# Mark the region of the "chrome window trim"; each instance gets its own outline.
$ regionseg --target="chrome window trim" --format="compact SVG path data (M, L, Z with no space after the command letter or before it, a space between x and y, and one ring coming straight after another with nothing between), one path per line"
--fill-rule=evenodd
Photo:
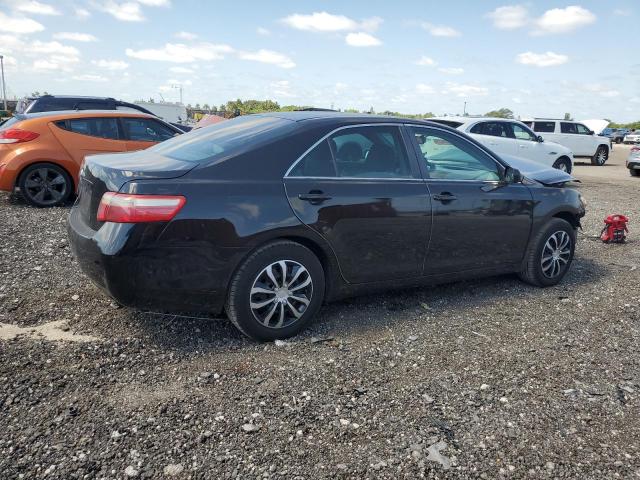
M335 129L328 133L316 142L301 155L297 158L285 173L283 179L288 178L343 178L347 179L350 178L361 178L359 177L338 177L336 174L336 177L289 177L290 173L305 156L317 146L335 133L342 130L354 128L378 126L391 126L396 127L400 131L402 123L385 122L381 123L368 123L349 125L342 126ZM388 178L380 177L375 177L372 179L381 180L388 180ZM401 180L414 179L416 178L412 176L411 177L401 178Z
M289 176L284 178L292 180L300 179L307 180L311 179L318 180L336 180L341 181L346 180L355 181L353 180L376 181L402 181L406 182L408 181L418 183L425 183L423 178L418 179L414 177L408 177L404 178L398 177L338 177L310 176Z

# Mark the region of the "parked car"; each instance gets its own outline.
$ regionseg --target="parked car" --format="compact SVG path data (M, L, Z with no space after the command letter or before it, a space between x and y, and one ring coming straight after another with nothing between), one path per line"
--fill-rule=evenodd
M640 146L633 146L630 151L629 155L626 161L626 165L630 172L630 176L639 177L640 175Z
M32 205L40 207L56 206L65 202L74 191L78 183L78 173L85 156L90 154L134 151L143 149L182 133L179 129L153 116L142 113L98 110L94 111L51 112L24 114L18 114L0 126L0 190L11 191L18 189L26 201Z
M624 139L624 143L627 144L635 144L640 143L640 130L634 130L633 132L629 132L625 135Z
M604 165L608 159L611 148L611 141L609 138L595 135L594 131L589 128L582 123L567 120L545 119L537 119L524 121L522 122L532 128L534 132L543 135L545 139L562 145L570 149L573 153L574 157L585 157L590 158L592 164L600 166Z
M442 117L429 120L455 128L466 133L499 155L510 155L519 156L539 163L543 165L559 169L571 173L573 166L573 154L571 150L555 143L549 142L534 133L522 122L510 119L484 117L480 118L464 117Z
M162 118L143 106L136 104L122 101L109 97L74 96L54 95L47 94L37 97L28 97L20 101L17 108L16 113L32 113L58 111L83 110L116 110L135 111ZM164 120L184 132L190 131L192 127L176 121ZM186 112L184 119L186 121Z
M604 136L610 139L612 144L613 143L619 144L623 142L624 138L629 129L623 128L605 128L600 134L600 136Z
M87 156L82 170L79 197L71 212L68 227L73 252L85 273L121 304L156 310L220 312L224 308L230 320L245 334L260 341L290 337L306 327L324 302L390 288L400 288L516 271L524 281L540 286L556 285L567 272L573 258L576 230L585 211L579 192L564 185L573 179L569 174L514 157L501 157L460 131L427 121L325 112L292 112L244 116L194 131L141 152L129 154ZM442 140L433 152L420 147L434 139Z

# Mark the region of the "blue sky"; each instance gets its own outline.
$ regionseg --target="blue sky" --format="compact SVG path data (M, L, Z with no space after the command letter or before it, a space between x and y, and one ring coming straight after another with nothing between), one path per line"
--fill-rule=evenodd
M624 122L640 119L640 63L635 35L640 17L640 4L634 0L507 3L503 1L321 1L301 0L243 1L163 0L0 0L0 53L5 55L9 95L21 96L37 90L53 93L111 96L127 100L162 96L168 101L177 101L179 91L170 85L183 84L185 103L218 104L237 98L275 99L282 104L303 104L324 107L392 110L407 113L461 114L465 100L470 114L507 106L520 115L557 116L569 111L576 118L610 118Z

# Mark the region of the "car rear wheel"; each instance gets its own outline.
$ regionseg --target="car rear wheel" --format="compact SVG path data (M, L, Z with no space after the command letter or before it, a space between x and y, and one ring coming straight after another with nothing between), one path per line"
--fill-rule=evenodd
M599 146L594 156L592 157L591 162L593 165L602 166L605 164L608 158L608 149L606 146L602 145L600 146Z
M290 241L279 241L265 245L258 249L245 260L233 277L229 291L225 309L230 320L244 334L258 341L270 341L291 337L305 328L310 322L322 304L325 288L325 278L322 266L316 255L303 245Z
M19 179L18 184L21 193L26 202L37 207L51 207L61 205L68 199L72 192L72 181L68 173L62 168L54 164L48 163L39 163L27 167L22 173Z
M635 177L639 177L640 175L640 170L632 169L629 170L631 176Z
M616 144L618 144L622 143L623 139L621 138L616 138L615 141Z
M561 157L553 164L553 168L563 171L567 173L571 173L572 168L571 167L571 162L565 157Z
M554 218L540 230L531 243L525 258L524 266L519 275L522 280L533 285L544 287L554 285L560 282L569 269L573 259L575 246L575 228L564 219Z

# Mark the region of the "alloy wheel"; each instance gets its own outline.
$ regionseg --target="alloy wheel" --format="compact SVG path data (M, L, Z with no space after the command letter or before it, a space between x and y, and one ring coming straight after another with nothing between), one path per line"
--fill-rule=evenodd
M562 271L564 266L568 264L571 254L571 239L568 233L564 231L557 231L550 236L544 245L541 260L542 273L548 278L556 278Z
M607 154L605 150L601 148L597 155L597 161L598 165L604 165L607 159Z
M25 191L22 193L39 205L52 205L57 203L64 198L67 193L68 184L65 178L60 172L46 167L41 167L29 173L24 184Z
M250 308L256 320L265 327L272 328L284 328L296 322L305 312L311 301L313 293L313 282L309 271L301 264L292 260L280 260L265 267L257 276L253 283L250 293Z

